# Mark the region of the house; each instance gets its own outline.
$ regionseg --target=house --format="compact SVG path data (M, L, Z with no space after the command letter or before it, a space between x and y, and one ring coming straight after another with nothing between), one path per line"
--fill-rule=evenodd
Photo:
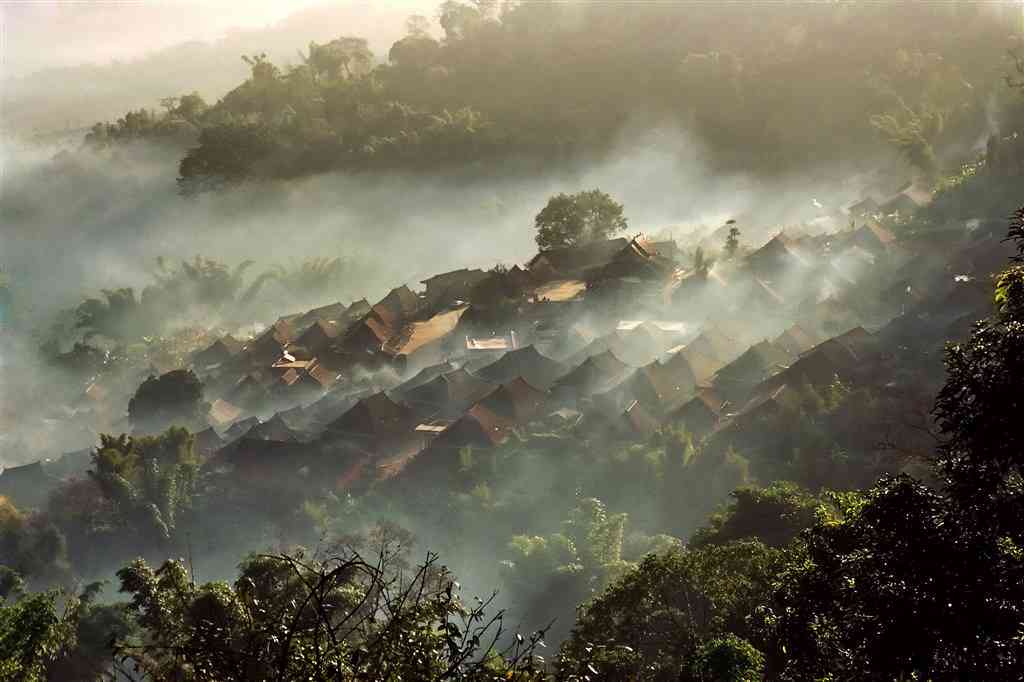
M539 280L546 281L561 279L585 279L584 275L593 270L603 267L612 261L615 256L630 244L629 240L621 238L590 242L575 246L555 248L541 251L528 262L526 268L530 274Z
M459 301L469 300L470 293L475 285L486 278L489 274L479 269L468 269L464 268L432 276L419 282L425 286L424 297L428 306L449 305Z
M193 437L193 444L194 450L200 457L205 459L210 457L227 443L217 432L212 426L197 433Z
M502 384L520 377L533 386L546 390L560 377L568 372L568 367L543 355L532 344L508 352L496 361L476 371L477 376L493 384Z
M296 344L306 349L314 356L332 345L343 330L339 323L317 318L296 340Z
M691 396L698 386L697 377L686 354L681 352L672 355L664 362L655 361L638 369L627 383L632 394L651 414L663 414L680 405Z
M682 355L689 367L689 371L693 376L697 386L706 386L717 371L723 367L725 363L704 354L690 345L672 348L665 354L670 358Z
M428 449L418 457L424 461L436 461L441 457L445 461L451 461L457 456L460 449L467 447L491 448L504 442L510 432L511 424L480 404L473 406L461 417L449 426L433 440Z
M760 392L773 391L781 385L799 386L805 384L820 388L828 386L837 378L849 381L867 362L877 349L877 341L874 336L861 327L857 327L845 333L818 344L798 357L785 370L767 380L759 390Z
M230 335L225 335L215 341L208 347L192 355L192 365L199 369L211 368L227 362L237 356L243 350L243 344Z
M413 430L418 421L412 409L391 399L382 391L368 397L359 399L355 405L328 425L322 438L332 441L344 441L352 444L364 451L376 454L391 452L402 447L412 436Z
M570 366L579 364L589 357L610 351L623 361L634 366L641 366L655 360L672 346L673 337L652 325L641 324L629 330L623 331L617 330L596 339L566 361Z
M248 418L238 421L231 425L223 435L223 439L226 443L230 443L239 439L252 428L261 422L258 417L253 416Z
M572 402L612 389L626 379L630 372L630 367L617 358L611 349L589 357L568 373L557 380L552 387L552 393L560 399Z
M390 321L403 322L413 317L422 308L422 300L406 286L402 285L391 290L383 299L373 306L373 310L386 318L390 315Z
M475 283L467 295L466 300L478 305L495 305L510 301L517 301L526 297L536 284L531 274L517 266L506 270L491 270L486 276Z
M688 432L696 439L702 438L713 430L721 418L728 404L725 400L712 389L708 388L701 388L691 399L669 414L667 420L671 423L681 423Z
M703 326L699 335L687 344L685 348L689 352L695 352L724 364L733 360L743 352L743 348L739 341L726 333L717 325L712 324Z
M28 464L5 467L0 475L0 496L9 498L18 508L40 508L44 505L50 493L57 487L59 480L45 471L41 461L37 461Z
M457 369L434 378L401 394L402 401L422 417L455 417L495 388L495 384L486 381L464 369Z
M814 265L812 256L800 246L798 240L783 233L779 232L764 245L749 255L745 261L746 270L755 277L780 289L783 281L795 277L801 277L800 273L810 270Z
M818 335L810 331L806 328L798 324L793 324L772 341L773 343L783 349L792 356L796 357L809 350L822 340Z
M291 443L299 443L303 440L298 433L293 430L284 420L279 414L275 414L272 418L264 422L256 424L243 435L243 439L256 440L264 440Z
M600 267L591 270L585 278L589 284L602 281L631 278L643 281L659 280L668 281L676 271L675 261L648 251L640 240L633 239L616 253L607 263Z
M300 336L314 324L319 321L326 322L339 329L343 329L347 324L363 313L358 313L354 316L350 316L350 312L358 311L359 307L355 304L349 305L340 302L336 302L312 309L304 313L293 315L282 319L289 323L293 329L297 331Z
M420 370L416 374L399 385L394 389L394 393L398 395L403 395L412 389L424 384L446 373L454 371L459 367L448 360L437 364L428 366Z
M539 412L548 401L548 393L533 386L522 377L518 377L503 384L486 395L477 404L511 425L523 423L529 420Z
M242 351L251 364L268 365L281 358L293 337L293 331L290 324L282 320L278 320L260 335L246 344Z
M726 399L735 402L745 399L754 387L789 364L793 357L782 348L766 340L752 346L735 360L726 365L715 374L712 384L716 391Z
M383 352L393 358L401 371L437 364L450 355L453 350L453 340L449 338L457 326L460 319L467 309L466 305L458 308L437 314L425 321L413 322L404 326L401 331L390 338L382 347Z

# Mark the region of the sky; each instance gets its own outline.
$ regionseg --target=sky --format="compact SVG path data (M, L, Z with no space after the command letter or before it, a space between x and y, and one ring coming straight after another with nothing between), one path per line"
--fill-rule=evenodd
M0 68L4 77L24 76L41 69L91 63L105 64L113 60L129 60L163 48L191 40L213 41L233 30L252 30L276 24L292 14L326 2L321 0L0 0ZM383 7L411 11L430 11L436 3L425 3L421 0L345 0L331 4L361 5L379 12Z

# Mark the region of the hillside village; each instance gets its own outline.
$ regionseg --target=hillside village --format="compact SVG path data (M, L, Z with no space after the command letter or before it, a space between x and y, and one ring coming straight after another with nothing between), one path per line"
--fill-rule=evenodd
M713 263L700 262L673 240L655 241L638 234L537 252L527 263L487 270L466 268L435 275L413 287L399 285L378 301L338 302L282 316L257 334L213 329L194 332L179 364L150 365L133 381L114 371L90 376L77 403L63 409L84 431L157 433L175 423L174 418L129 419L125 402L140 382L192 374L201 382L206 414L189 424L204 466L255 497L271 490L355 492L391 479L394 486L458 466L459 452L485 450L559 433L602 445L647 441L666 428L683 429L709 453L768 451L786 419L807 408L808 394L869 390L881 406L828 415L853 454L840 474L821 473L818 484L836 480L870 482L881 473L911 467L927 451L927 415L943 342L961 336L991 307L988 277L1005 260L1001 225L978 225L897 238L899 220L930 201L930 195L910 187L885 200L866 198L836 214L837 231L812 234L796 230L778 231L764 243ZM63 478L85 474L93 446L84 438L79 452L2 471L0 491L21 505L40 505ZM773 465L753 457L753 472L770 481ZM817 470L838 466L835 462L817 462Z

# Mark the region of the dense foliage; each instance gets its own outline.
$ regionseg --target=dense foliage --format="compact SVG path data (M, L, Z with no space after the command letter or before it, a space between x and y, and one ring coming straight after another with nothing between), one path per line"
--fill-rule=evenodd
M245 56L252 76L210 107L193 95L164 100L165 113L130 112L115 124L98 125L88 139L97 144L143 137L197 140L179 164L181 189L189 193L253 178L291 177L332 170L392 169L427 170L500 158L554 162L606 153L637 120L652 120L683 127L704 141L718 167L773 172L798 170L805 164L864 158L888 144L926 175L935 175L941 157L956 152L954 141L987 128L987 108L1006 71L1000 65L1012 16L975 5L918 3L890 6L855 4L798 5L649 3L624 10L618 3L484 2L448 1L439 6L440 38L421 17L410 20L408 35L395 43L381 64L362 38L343 35L325 44L311 43L294 66L280 67L261 55Z

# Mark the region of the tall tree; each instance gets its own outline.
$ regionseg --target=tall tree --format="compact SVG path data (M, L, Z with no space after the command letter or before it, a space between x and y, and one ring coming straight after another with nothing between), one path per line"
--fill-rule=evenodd
M603 239L626 230L629 224L623 213L623 205L617 202L609 195L598 189L571 194L562 193L553 196L535 218L536 242L541 249L575 246L588 242Z

